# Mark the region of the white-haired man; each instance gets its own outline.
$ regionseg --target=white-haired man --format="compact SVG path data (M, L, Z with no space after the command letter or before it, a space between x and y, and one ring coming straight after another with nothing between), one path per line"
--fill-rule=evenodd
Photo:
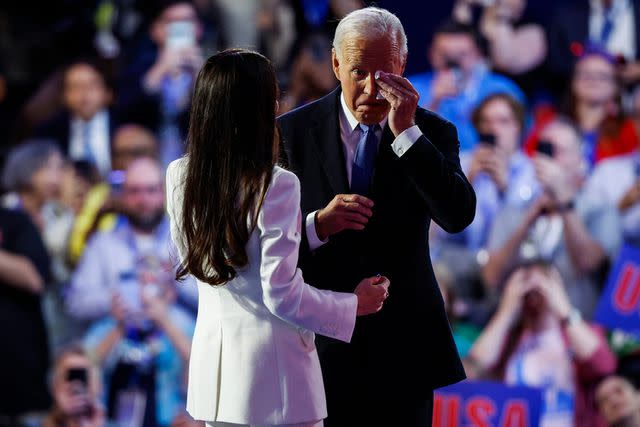
M300 262L306 280L318 287L338 291L352 291L358 282L357 278L378 273L393 278L388 302L380 313L358 320L351 344L343 345L337 341L318 337L317 342L329 408L325 426L428 426L431 422L433 389L462 380L465 376L454 344L441 297L429 259L427 233L431 218L448 232L459 232L472 221L475 210L475 194L459 165L459 144L455 126L417 106L419 96L407 79L402 77L407 57L406 37L399 19L386 10L369 7L348 14L338 25L333 43L332 62L340 87L322 99L279 117L288 164L301 180L302 190L301 204L304 217Z

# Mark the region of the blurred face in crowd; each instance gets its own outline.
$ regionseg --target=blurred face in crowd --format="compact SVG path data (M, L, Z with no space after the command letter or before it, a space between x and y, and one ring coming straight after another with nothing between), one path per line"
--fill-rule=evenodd
M100 382L98 374L87 357L81 354L70 353L61 357L56 364L54 368L53 389L53 396L57 407L67 416L78 415L73 413L73 400L79 394L84 394L90 399L95 400L99 394L100 390ZM68 376L71 369L76 369L85 370L87 379L86 387L80 380L69 380Z
M629 418L636 417L640 418L640 394L629 381L621 377L615 376L611 376L603 381L596 390L596 401L601 414L609 426Z
M433 68L438 71L445 70L448 66L447 61L453 61L468 75L477 64L481 61L482 57L473 37L471 35L463 33L457 34L451 34L445 33L436 35L433 41L430 51L430 61Z
M164 206L165 198L163 184L163 177L159 165L153 160L146 158L142 158L136 160L131 163L126 171L126 177L123 186L123 192L122 199L124 212L133 227L143 232L152 232L164 217L165 208Z
M59 195L63 177L63 159L59 153L54 152L50 155L45 164L32 175L31 182L31 190L40 200L50 200L57 197Z
M76 64L67 71L64 78L64 83L63 100L66 107L70 110L73 115L85 120L90 120L99 111L107 107L111 100L111 95L101 74L91 66L87 64Z
M85 199L91 187L91 183L75 171L77 170L69 163L63 166L60 190L60 202L69 207L76 213L80 212L84 204Z
M523 280L524 282L534 284L534 288L526 293L524 297L523 310L523 316L530 318L538 318L547 312L548 308L548 304L538 287L545 283L549 278L549 272L546 266L539 265L534 265L530 266L524 267L524 275Z
M169 24L177 22L186 22L190 23L194 26L196 39L201 37L202 29L198 19L197 11L192 4L188 2L173 5L164 10L161 14L153 23L151 27L151 38L158 46L164 46L168 36L168 32L167 28Z
M604 104L615 100L618 91L618 87L615 75L615 66L602 57L595 55L591 55L579 60L575 69L572 84L572 91L578 102L583 102L589 104Z
M115 170L126 170L133 160L142 157L147 157L156 158L158 155L158 149L157 142L154 135L146 129L137 125L126 125L118 128L113 138L112 149L112 168Z
M376 99L377 91L375 80L375 72L378 70L399 75L403 73L405 63L399 52L399 46L389 38L383 38L375 40L368 40L364 38L348 39L343 40L339 57L334 49L332 55L333 69L336 77L340 82L345 101L349 109L360 123L369 125L381 122L386 116L390 109L389 103L384 99Z
M581 176L584 170L585 162L581 150L581 136L576 134L575 130L569 126L559 122L553 122L541 131L540 140L549 141L553 146L554 154L552 160L564 169L564 170L577 177Z
M520 141L521 128L514 111L509 103L504 98L495 98L486 103L480 112L478 123L478 131L482 134L493 134L496 138L496 145L510 155L514 153L517 149Z

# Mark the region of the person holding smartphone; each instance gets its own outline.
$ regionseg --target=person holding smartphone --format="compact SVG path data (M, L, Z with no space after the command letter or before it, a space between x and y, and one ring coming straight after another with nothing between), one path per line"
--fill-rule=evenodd
M460 301L468 301L463 314L470 316L470 320L483 325L487 315L481 302L489 297L480 283L480 267L487 261L486 244L496 214L506 206L519 207L529 204L540 192L540 186L536 178L533 163L520 148L524 127L525 113L523 105L505 92L488 96L472 113L473 124L479 135L479 142L472 150L461 155L461 165L473 187L477 196L476 214L473 223L461 233L453 235L446 233L438 227L432 227L430 243L438 260L448 265L454 274L455 291Z
M587 320L591 318L599 297L600 278L609 261L613 259L620 247L622 235L620 219L613 206L602 200L594 200L585 194L584 182L588 163L582 151L582 140L580 131L570 120L557 118L543 129L540 139L549 143L545 153L538 152L533 160L537 179L542 187L540 194L524 207L506 207L497 214L488 241L488 260L481 270L487 287L498 289L508 271L521 259L535 257L547 260L557 267L564 281L571 302Z
M51 391L53 398L53 406L43 421L42 427L103 427L105 423L105 412L99 400L101 385L99 373L82 347L76 344L71 344L61 349L55 358L52 371Z
M199 43L203 29L193 2L182 0L163 0L156 3L148 32L149 37L131 56L133 60L125 66L120 79L119 107L125 117L134 122L141 123L155 131L159 138L159 150L162 163L164 167L184 153L183 141L188 128L188 113L194 81L197 73L205 60Z

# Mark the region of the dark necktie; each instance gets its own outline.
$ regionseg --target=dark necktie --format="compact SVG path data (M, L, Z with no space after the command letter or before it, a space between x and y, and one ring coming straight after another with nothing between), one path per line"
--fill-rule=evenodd
M375 124L370 126L359 124L361 135L356 151L352 169L351 180L351 191L356 194L367 196L369 193L372 175L374 169L378 145L378 141L375 130L379 129L379 125Z

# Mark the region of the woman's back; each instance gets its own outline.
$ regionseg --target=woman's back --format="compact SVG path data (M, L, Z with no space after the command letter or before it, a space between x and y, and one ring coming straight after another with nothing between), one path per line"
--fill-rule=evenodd
M313 330L349 342L355 321L356 295L321 291L304 284L300 270L296 269L301 224L299 183L295 174L276 166L257 222L246 246L248 265L238 270L235 278L223 285L213 286L198 280L199 298L198 318L192 346L187 407L193 418L240 423L291 423L325 418L326 410L321 373L314 342ZM167 196L172 235L181 256L185 249L181 239L183 176L189 160L182 158L170 164L167 171Z

